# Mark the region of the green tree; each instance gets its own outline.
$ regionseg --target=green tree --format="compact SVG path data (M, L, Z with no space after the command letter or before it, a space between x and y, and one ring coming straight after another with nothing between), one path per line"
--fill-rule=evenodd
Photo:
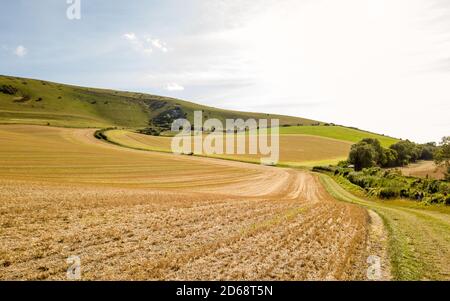
M398 166L397 165L398 159L398 155L396 151L392 149L383 149L383 160L381 164L382 167L386 167L390 168Z
M378 165L383 166L383 162L385 161L385 154L379 140L374 138L366 138L361 141L362 142L364 142L372 146L376 153L376 157L375 160Z
M450 136L442 138L442 141L439 146L434 155L436 164L440 166L445 166L447 170L446 171L446 180L450 180Z
M350 152L348 161L355 166L355 170L358 171L362 170L362 169L376 166L376 162L378 154L373 145L367 143L367 142L362 141L354 145L353 145Z
M434 153L436 152L437 148L437 147L436 143L432 142L428 143L427 143L420 146L421 148L421 154L420 159L423 160L433 160L434 158Z
M397 163L399 166L403 166L416 161L421 157L421 154L422 150L414 143L408 140L404 141L401 141L391 146L390 149L397 151L398 159Z

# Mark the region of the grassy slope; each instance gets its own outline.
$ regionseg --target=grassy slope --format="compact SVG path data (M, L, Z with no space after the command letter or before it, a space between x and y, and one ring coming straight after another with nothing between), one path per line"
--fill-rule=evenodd
M335 198L339 200L358 204L375 211L383 218L389 232L389 253L391 258L392 272L395 279L402 280L450 280L450 263L448 259L450 255L450 211L449 207L434 206L428 207L409 201L379 201L366 198L358 187L341 178L336 177L332 179L330 176L320 174L322 183Z
M400 140L393 138L360 130L339 126L295 126L293 127L286 127L280 128L280 133L284 135L295 134L299 134L319 136L341 140L353 142L357 142L365 138L375 138L379 140L384 147L388 147L393 144Z
M75 87L40 81L5 77L0 77L0 85L11 85L20 91L13 96L0 93L0 123L20 123L43 124L49 123L52 125L82 127L105 127L114 125L136 127L145 126L147 122L147 114L139 104L112 91L101 91L93 89ZM30 96L30 101L22 102L14 102L14 97ZM35 101L40 97L43 101Z
M150 119L169 109L173 109L177 106L182 108L187 115L188 119L192 120L194 111L203 110L204 118L217 118L223 121L228 118L258 119L263 118L279 118L281 124L295 125L300 124L308 125L317 123L317 121L294 117L269 114L240 112L218 109L176 99L146 94L99 89L79 87L36 80L4 76L0 76L0 85L11 85L20 91L14 95L0 94L0 123L8 123L49 124L59 126L84 127L105 127L112 126L136 128L146 127ZM22 102L15 102L14 98L26 95L30 97L30 101ZM161 106L149 107L151 103L159 103ZM43 101L35 101L41 97Z
M172 109L178 106L187 114L188 119L192 120L194 111L202 109L204 118L216 118L223 121L228 118L235 119L239 118L246 119L250 118L261 119L279 118L281 125L292 125L288 127L281 127L279 132L283 135L296 134L317 136L352 142L356 142L364 138L378 138L385 147L399 140L388 137L354 129L338 126L311 126L318 121L295 117L258 113L250 113L225 110L204 106L181 100L165 97L146 94L80 87L29 79L4 76L0 76L0 86L7 85L15 87L19 91L14 95L0 94L0 123L51 125L69 127L112 127L143 128L148 126L149 121L168 109ZM13 101L22 96L29 96L30 100L23 102ZM152 104L159 104L159 106L152 106ZM40 97L42 101L37 101Z

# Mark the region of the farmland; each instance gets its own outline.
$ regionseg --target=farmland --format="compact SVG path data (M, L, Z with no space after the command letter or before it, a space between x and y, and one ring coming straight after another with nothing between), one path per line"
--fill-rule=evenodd
M280 164L295 166L311 166L315 164L323 164L324 162L335 163L346 158L351 146L351 142L337 140L318 136L302 135L280 135ZM137 149L153 151L171 152L171 138L167 137L159 137L144 135L124 130L111 130L104 133L109 141L124 146ZM265 157L260 154L252 155L248 154L242 155L234 154L232 155L214 155L212 157L257 163L260 163L260 157ZM225 137L223 139L224 146L227 142ZM249 138L247 134L246 141L247 146Z
M284 127L280 128L280 135L310 135L323 137L346 141L355 143L360 141L365 138L374 138L379 140L382 146L387 147L399 141L398 139L368 132L351 128L340 126L294 126L290 127Z
M421 161L423 162L418 162L410 165L406 167L400 168L401 171L403 175L408 176L420 177L424 178L428 177L436 179L444 179L444 174L445 168L443 167L438 167L434 162L430 161Z
M290 280L321 279L365 279L367 254L378 254L379 248L371 238L371 219L365 210L354 205L336 202L320 185L316 176L306 172L220 160L139 151L108 144L93 138L94 130L15 125L0 126L0 209L2 227L0 239L0 279L65 279L67 257L73 255L80 256L83 279L186 279L190 280L221 279L241 280L280 279Z
M329 178L312 173L303 167L332 164L346 158L352 144L363 138L377 138L385 148L400 140L390 137L302 118L221 110L180 100L146 94L78 87L21 78L0 77L0 172L0 279L66 279L68 256L80 256L83 280L342 280L367 279L368 256L377 256L381 259L382 279L448 279L448 208L431 206L427 208L400 200L381 202L350 194ZM206 118L280 118L280 165L292 168L270 167L247 163L259 163L260 155L215 155L211 157L171 155L171 137L145 135L137 133L168 113L181 112L190 120L194 110L201 110ZM429 175L431 166L420 164L405 168L402 172L417 176ZM108 141L96 139L94 135L99 128ZM354 188L339 183L353 193Z

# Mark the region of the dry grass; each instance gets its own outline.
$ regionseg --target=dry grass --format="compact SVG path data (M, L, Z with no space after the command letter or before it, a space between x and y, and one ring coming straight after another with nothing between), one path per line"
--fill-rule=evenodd
M240 279L364 279L366 267L369 216L366 211L353 205L335 202L324 190L315 176L307 173L211 159L184 157L136 151L105 144L92 138L92 131L23 126L1 126L0 131L0 207L1 225L0 248L0 279L65 279L67 257L74 254L81 257L83 279L185 279L189 280Z
M280 164L295 166L308 165L314 165L326 161L331 164L345 159L349 152L352 143L350 142L323 137L306 135L280 135ZM112 130L107 132L108 139L114 142L128 147L146 150L169 152L171 151L171 138L167 137L159 137L144 135L124 130ZM260 162L260 157L267 157L260 154L254 155L215 155L211 157L231 159L252 162ZM224 136L224 145L226 145L226 140ZM249 144L247 136L246 144Z
M423 161L413 164L411 164L408 166L400 169L403 175L408 176L420 177L425 178L427 177L440 180L445 178L445 168L443 167L439 167L432 161Z

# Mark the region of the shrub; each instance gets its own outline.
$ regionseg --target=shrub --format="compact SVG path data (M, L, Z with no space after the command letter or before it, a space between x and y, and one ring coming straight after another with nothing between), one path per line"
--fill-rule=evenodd
M387 199L396 198L400 196L400 192L399 190L392 187L384 187L386 188L381 188L378 195L380 198Z
M314 166L312 170L316 172L333 172L335 171L332 167L326 166Z
M347 168L341 168L321 167L318 171L322 170L333 171L335 176L342 176L352 183L364 189L370 195L385 199L400 198L404 198L431 203L435 203L446 204L450 203L450 185L448 182L429 179L418 179L402 176L400 170L384 170L380 168L368 168L358 172Z
M15 95L18 91L18 89L10 85L3 85L1 86L0 87L0 93L6 94L9 95Z

